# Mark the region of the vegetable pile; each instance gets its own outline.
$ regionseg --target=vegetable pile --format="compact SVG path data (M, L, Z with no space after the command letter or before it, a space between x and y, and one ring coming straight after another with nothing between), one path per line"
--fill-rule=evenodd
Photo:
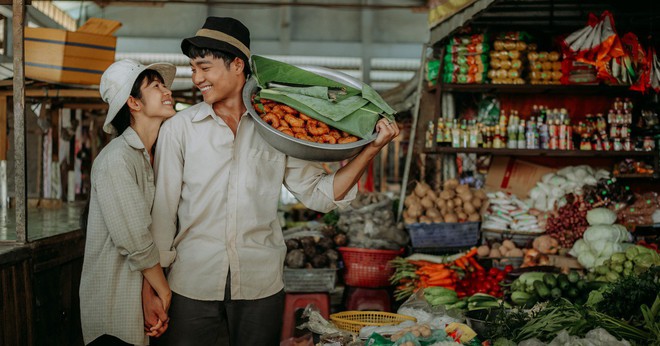
M575 271L571 271L568 275L538 272L530 272L524 273L511 284L511 299L514 304L519 306L530 307L540 301L544 301L555 300L564 297L577 302L584 302L590 290L602 285L598 283L588 283Z
M478 247L478 253L480 257L489 257L493 258L510 257L523 257L523 251L519 248L510 240L505 240L501 243L497 242L492 243L491 245L485 244Z
M477 222L481 220L480 212L485 206L487 199L486 195L483 190L478 190L472 189L467 185L462 185L455 179L450 179L445 182L441 191L437 192L424 182L418 182L410 195L404 200L405 209L403 212L403 219L405 224L423 223L441 223L445 222L449 223L464 222L468 221L473 222Z
M578 239L574 244L569 254L577 258L580 264L585 268L590 270L597 266L602 265L613 253L622 252L624 248L622 243L631 240L631 236L624 226L615 224L616 216L613 212L605 208L596 208L588 211L586 218L590 225L584 233L582 239Z
M566 205L559 208L556 212L552 212L547 222L546 233L559 241L561 246L567 248L571 248L578 239L582 238L583 234L587 227L588 223L586 219L587 205L579 195L570 194L566 196Z
M329 268L336 269L339 258L339 254L336 247L345 245L345 234L338 232L333 226L325 225L320 229L321 235L309 235L289 238L284 241L287 247L287 254L285 258L285 266L292 269L307 268Z
M580 166L568 166L554 173L549 173L543 176L541 181L537 183L535 187L530 190L529 195L531 199L533 208L543 211L552 211L556 204L561 207L565 202L564 197L570 194L580 194L585 185L596 185L599 179L604 178L609 178L609 172L602 170L595 170L591 167L586 165Z
M637 245L627 248L626 253L620 252L612 254L610 258L605 260L602 264L595 267L593 272L589 274L589 278L595 280L613 282L617 281L621 277L631 276L629 275L643 273L653 266L660 266L660 255L653 250L642 246Z

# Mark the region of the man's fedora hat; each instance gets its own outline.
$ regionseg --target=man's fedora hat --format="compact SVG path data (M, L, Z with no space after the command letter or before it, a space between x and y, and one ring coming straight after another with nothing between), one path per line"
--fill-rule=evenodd
M250 41L250 34L248 28L239 21L233 18L227 17L208 17L202 28L198 31L194 37L184 39L181 44L182 53L187 54L191 45L201 48L205 48L229 53L240 58L245 62L246 66L249 70L250 49L249 51Z

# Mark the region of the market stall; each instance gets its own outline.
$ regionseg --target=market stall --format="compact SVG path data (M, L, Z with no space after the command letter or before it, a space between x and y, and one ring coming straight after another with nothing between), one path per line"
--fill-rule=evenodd
M330 306L330 313L321 314L311 305L305 307L303 329L312 332L307 344L372 345L522 345L573 344L650 345L660 341L659 251L660 215L658 91L660 82L652 20L642 12L653 12L650 2L634 1L623 8L610 1L578 5L555 2L468 1L435 5L439 8L459 5L458 14L447 16L431 29L433 53L425 58L426 85L420 91L412 157L406 163L411 172L397 201L392 205L409 239L398 245L401 252L379 269L390 277L377 288L391 292L389 310L379 306L367 310L348 306L349 298ZM367 242L359 242L361 235L347 232L347 246L354 252L387 251L387 247L377 241L386 237L358 219L350 219L357 209L377 208L377 200L370 206L340 211L349 222L335 224L337 230L367 229L372 233ZM339 286L351 292L355 270L375 267L371 258L357 261L340 248ZM305 338L282 341L306 343Z

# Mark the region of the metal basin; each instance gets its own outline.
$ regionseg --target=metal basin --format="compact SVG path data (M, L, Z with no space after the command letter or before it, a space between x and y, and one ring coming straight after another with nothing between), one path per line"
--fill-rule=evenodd
M251 101L252 97L259 89L255 78L251 77L245 84L242 95L244 104L252 118L255 120L257 131L271 146L289 156L310 161L330 162L339 161L351 158L358 154L364 146L376 139L376 133L373 133L370 137L362 139L352 143L340 144L329 144L317 143L299 139L289 136L277 130L261 119L259 115L252 105ZM340 72L329 69L318 67L301 67L300 68L317 74L321 76L361 89L361 82L352 77Z

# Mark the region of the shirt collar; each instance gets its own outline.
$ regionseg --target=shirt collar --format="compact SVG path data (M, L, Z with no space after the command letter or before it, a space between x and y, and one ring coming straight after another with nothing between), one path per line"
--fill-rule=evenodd
M138 135L133 128L129 126L122 134L122 136L129 145L135 149L142 150L140 149L145 149L143 142L141 140Z
M205 102L202 102L201 105L195 114L192 119L192 122L198 122L203 120L208 117L217 118L217 116L214 112L212 106ZM246 110L241 116L242 117L250 113Z

